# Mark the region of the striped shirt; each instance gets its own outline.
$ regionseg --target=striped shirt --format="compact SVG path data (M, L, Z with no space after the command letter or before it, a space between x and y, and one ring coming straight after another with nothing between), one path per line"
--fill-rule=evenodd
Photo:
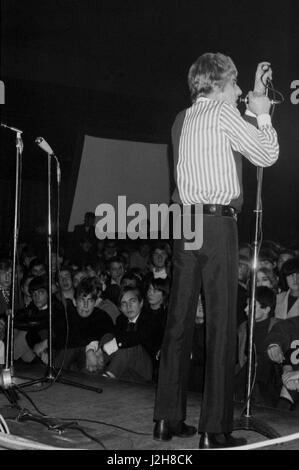
M185 205L198 203L207 204L220 204L227 205L240 194L240 188L233 151L241 153L256 166L265 167L270 166L278 159L279 149L276 131L272 126L269 114L257 116L259 130L242 118L238 109L228 103L200 97L186 112L179 141L177 171L177 185L181 201Z

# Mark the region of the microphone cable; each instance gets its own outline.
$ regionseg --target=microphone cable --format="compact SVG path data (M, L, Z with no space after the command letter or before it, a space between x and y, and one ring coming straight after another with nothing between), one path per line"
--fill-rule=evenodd
M265 83L264 79L263 81L263 77L266 72L266 70L261 77L261 80L266 89L266 92L271 91L272 94L273 92L273 99L274 103L273 103L270 115L271 115L271 119L272 119L274 112L274 111L276 104L282 104L285 100L283 94L278 90L276 90L271 79L268 78ZM279 102L280 103L275 103L275 101Z

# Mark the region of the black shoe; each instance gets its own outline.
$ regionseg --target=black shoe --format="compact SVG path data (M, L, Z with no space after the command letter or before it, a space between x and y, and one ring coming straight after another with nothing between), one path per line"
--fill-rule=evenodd
M245 445L247 442L245 438L235 438L229 433L220 434L206 433L202 433L200 438L199 445L199 449L225 448L234 447Z
M194 426L188 425L181 421L173 427L171 425L171 431L173 435L174 436L182 438L187 438L192 437L195 433L196 435L197 430Z
M192 437L196 432L196 428L192 426L186 424L182 421L174 422L170 422L164 419L156 421L153 434L154 439L159 440L166 441L170 440L174 436L184 438Z

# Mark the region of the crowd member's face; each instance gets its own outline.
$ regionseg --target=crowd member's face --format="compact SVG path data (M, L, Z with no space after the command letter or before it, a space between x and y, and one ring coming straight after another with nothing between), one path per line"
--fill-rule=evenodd
M110 274L112 279L118 282L123 275L124 273L124 268L122 263L114 262L113 261L110 265Z
M73 284L74 288L76 288L80 282L84 277L87 277L87 273L84 271L80 271L76 273L73 278Z
M269 261L271 260L263 259L265 260L260 260L259 263L258 262L260 268L265 268L273 271L274 267L275 267L273 262Z
M256 300L255 307L255 319L257 322L265 320L268 316L270 311L270 307L262 307L259 301ZM249 315L249 301L247 301L247 305L245 309L246 314Z
M165 265L167 258L167 254L164 250L160 249L155 249L152 256L153 264L154 266L158 268L162 268L166 266Z
M32 292L32 299L35 306L39 309L41 309L47 305L48 301L48 293L46 289L42 288L39 289Z
M271 281L266 274L261 271L257 271L257 286L265 286L271 288L273 288L272 282Z
M61 271L59 274L59 283L62 290L65 291L71 290L73 287L71 273L68 271Z
M221 101L225 101L232 105L236 107L238 103L238 99L241 95L242 94L242 90L240 88L237 83L237 77L234 73L228 80L223 89L223 90L220 91L218 96Z
M12 269L10 268L6 270L0 270L0 286L7 289L11 286L12 278Z
M291 290L299 290L299 273L293 273L286 277L286 278L288 286Z
M120 308L122 312L129 320L133 320L140 314L143 304L143 300L140 301L137 296L137 294L133 291L127 291L123 296L121 300L120 307Z
M160 290L155 288L151 285L150 285L147 292L147 298L150 305L155 306L160 306L163 302L163 292Z
M95 307L96 301L97 300L93 298L91 294L86 295L88 296L82 296L84 295L79 296L76 300L77 310L78 314L82 317L85 318L91 315Z

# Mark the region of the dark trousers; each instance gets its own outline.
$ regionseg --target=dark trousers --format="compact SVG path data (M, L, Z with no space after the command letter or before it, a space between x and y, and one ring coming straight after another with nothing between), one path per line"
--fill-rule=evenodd
M205 296L206 346L206 357L204 390L198 431L216 433L231 432L233 427L233 397L236 344L236 314L238 267L238 254L237 225L235 219L228 217L203 215L203 246L197 251L188 251L184 249L184 239L174 241L173 278L167 323L162 347L154 415L154 419L185 420L186 416L187 394L190 358L195 318L199 294L202 287Z
M147 352L140 343L137 345L132 347L119 349L109 357L110 361L107 366L106 370L112 372L116 378L120 378L125 380L148 381L152 380L153 369L152 360Z

